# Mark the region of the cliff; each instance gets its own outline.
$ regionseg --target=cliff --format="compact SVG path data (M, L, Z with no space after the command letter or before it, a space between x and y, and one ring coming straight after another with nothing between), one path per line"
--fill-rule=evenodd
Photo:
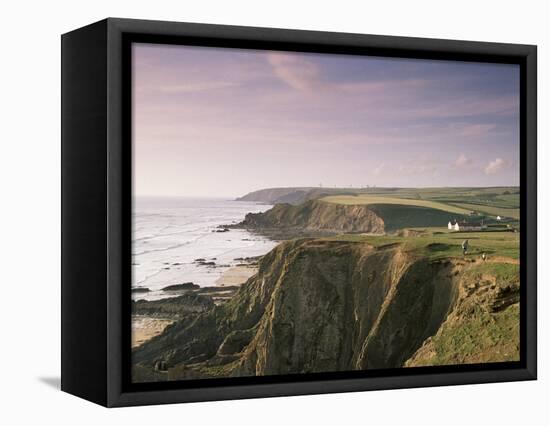
M230 301L204 313L189 315L167 328L163 334L144 344L133 353L135 381L168 380L214 377L287 374L428 365L452 361L461 362L517 360L519 356L519 331L513 326L518 322L519 274L516 265L504 263L482 264L461 259L426 259L404 250L396 243L375 248L367 243L311 239L283 242L260 260L258 273L247 281Z
M246 201L259 202L267 204L280 204L285 203L297 205L309 200L316 199L331 195L352 195L364 192L366 190L346 188L333 188L311 187L290 187L288 188L268 188L254 191L236 199L238 201Z
M284 204L277 204L271 209L263 213L250 213L246 215L244 221L235 226L265 233L271 233L275 232L293 235L306 235L348 233L373 233L380 234L384 232L384 221L365 205L342 205L315 200L311 200L298 205Z
M254 191L236 199L238 201L247 201L260 202L268 204L273 204L285 202L288 202L288 198L296 198L302 200L306 193L314 188L307 187L301 188L298 187L294 188L270 188Z

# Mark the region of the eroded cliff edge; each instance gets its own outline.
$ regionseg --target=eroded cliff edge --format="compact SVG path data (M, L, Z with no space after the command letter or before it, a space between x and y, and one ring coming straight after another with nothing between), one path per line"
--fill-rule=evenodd
M384 220L366 205L343 205L325 202L318 200L310 200L298 205L284 204L277 204L268 211L261 213L248 213L243 221L232 227L244 228L252 231L286 239L298 236L314 236L347 233L365 233L380 234L384 233Z
M519 275L513 263L480 263L474 260L452 259L428 259L403 250L398 243L375 248L367 243L320 239L300 239L281 243L261 259L258 273L247 281L230 301L201 314L188 314L133 352L134 381L174 380L196 378L304 373L425 365L454 362L460 363L514 360L519 356L519 307Z

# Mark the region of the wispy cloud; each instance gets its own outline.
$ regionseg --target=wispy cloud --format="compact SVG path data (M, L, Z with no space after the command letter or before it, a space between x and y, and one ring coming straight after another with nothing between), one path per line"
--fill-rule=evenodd
M460 156L455 160L454 164L456 167L463 168L468 166L472 164L472 160L462 153L462 154L458 155Z
M372 174L375 176L380 176L382 173L385 167L385 163L382 163L380 164L372 170Z
M501 158L497 158L494 160L489 162L485 168L484 171L486 175L491 175L496 174L502 171L509 166L509 162L504 160Z
M408 91L424 88L429 84L429 80L417 79L410 79L407 78L403 79L398 79L378 81L365 81L343 82L336 84L333 86L345 92L355 93L363 95L366 94L376 94L387 95L388 91L391 91L397 93L401 93L405 90L410 90Z
M483 135L492 131L496 128L496 124L474 124L470 125L465 125L462 129L460 133L463 136L479 136Z
M268 62L272 65L275 75L292 88L302 91L309 90L319 85L319 70L317 66L303 57L302 55L279 53L269 53L267 56Z
M436 176L438 173L438 163L430 159L418 159L411 159L400 165L397 170L401 174L410 176L425 175Z
M209 91L229 88L238 86L238 84L234 82L201 82L197 83L177 84L172 85L168 85L160 86L159 89L161 92L168 93L188 93Z

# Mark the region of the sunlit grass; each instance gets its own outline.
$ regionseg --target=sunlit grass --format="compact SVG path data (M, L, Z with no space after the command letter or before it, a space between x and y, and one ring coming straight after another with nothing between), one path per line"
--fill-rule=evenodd
M468 214L470 210L463 208L429 200L419 199L398 198L389 196L361 194L357 196L343 195L325 197L320 200L331 203L349 205L361 205L384 204L390 204L412 206L423 207L440 210L452 213L463 214Z
M484 253L488 256L499 256L519 259L519 232L450 232L445 228L424 228L415 230L422 234L414 236L345 234L327 238L329 240L367 243L377 248L382 249L386 246L398 244L406 251L416 255L429 258L454 257L463 257L462 250L462 242L468 238L469 248L467 257L479 257Z

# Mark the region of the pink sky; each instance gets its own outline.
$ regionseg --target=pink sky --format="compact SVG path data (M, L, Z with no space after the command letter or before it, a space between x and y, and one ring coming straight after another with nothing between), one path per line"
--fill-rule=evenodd
M304 186L472 186L517 185L519 180L519 69L512 65L504 65L261 51L230 49L138 44L133 47L133 129L135 194L166 196L237 196L265 187Z

